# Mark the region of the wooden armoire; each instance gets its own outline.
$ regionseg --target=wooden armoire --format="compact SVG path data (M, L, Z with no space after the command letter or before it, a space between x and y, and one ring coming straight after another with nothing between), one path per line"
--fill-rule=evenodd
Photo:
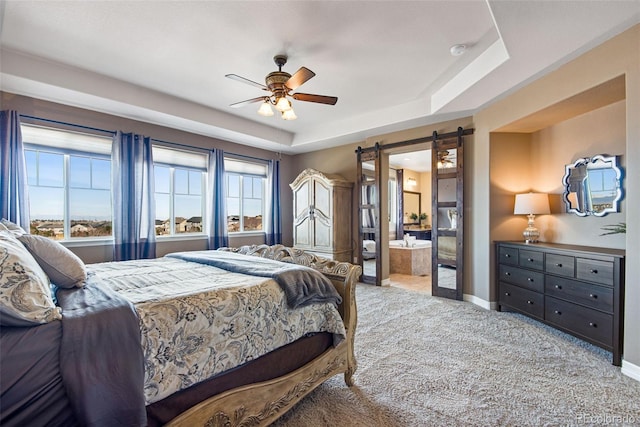
M337 175L328 175L313 169L305 169L290 185L293 192L293 246L315 254L322 257L340 261L352 262L352 197L353 183Z

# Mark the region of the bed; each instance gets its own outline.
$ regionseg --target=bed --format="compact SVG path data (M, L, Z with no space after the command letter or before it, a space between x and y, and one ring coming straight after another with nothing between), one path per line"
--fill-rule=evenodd
M253 245L214 251L182 252L156 259L87 265L84 284L57 288L57 305L46 307L46 295L38 296L40 314L47 319L35 325L24 319L13 318L4 304L1 308L2 328L0 332L0 425L171 425L175 426L268 425L328 378L343 372L346 385L352 385L356 364L353 345L356 323L355 286L361 267L323 259L303 251L278 245ZM6 247L21 250L0 228L0 302L9 304L5 288L20 274L29 276L28 287L41 274L33 264L15 269ZM51 260L43 260L31 253L54 283L63 281ZM200 280L203 274L209 278L206 287ZM297 294L286 286L303 289ZM305 279L303 287L292 283ZM218 332L206 333L207 325ZM34 243L22 245L32 251ZM49 243L36 239L39 244L53 246ZM273 271L285 271L283 277Z

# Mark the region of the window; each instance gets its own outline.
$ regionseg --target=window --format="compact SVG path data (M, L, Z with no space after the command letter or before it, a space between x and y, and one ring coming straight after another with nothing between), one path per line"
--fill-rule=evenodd
M225 170L227 201L227 221L229 233L263 231L262 220L264 212L264 198L267 169L266 163L249 162L232 158L225 158Z
M112 237L111 180L111 138L23 125L21 129L25 146L25 155L28 179L30 210L30 230L32 234L43 235L57 240L79 238Z
M206 157L204 153L191 152L153 145L155 188L156 218L155 222L156 234L165 236L204 232L204 193L206 173Z

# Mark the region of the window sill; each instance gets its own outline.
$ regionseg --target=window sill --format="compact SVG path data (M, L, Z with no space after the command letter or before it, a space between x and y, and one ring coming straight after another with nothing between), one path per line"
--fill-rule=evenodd
M251 231L247 232L233 232L228 234L229 238L238 237L250 237L261 236L265 236L266 233L263 231Z

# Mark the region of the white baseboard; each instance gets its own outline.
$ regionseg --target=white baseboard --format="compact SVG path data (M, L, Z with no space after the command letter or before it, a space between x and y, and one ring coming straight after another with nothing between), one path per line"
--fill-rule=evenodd
M633 364L627 361L623 360L622 362L621 371L623 374L635 380L640 382L640 366L636 365Z
M391 282L390 278L386 278L381 280L381 286L386 287L390 287L391 283Z
M490 302L470 294L464 294L463 296L463 300L469 302L470 302L478 306L487 310L496 310L497 308L497 303L495 302Z

